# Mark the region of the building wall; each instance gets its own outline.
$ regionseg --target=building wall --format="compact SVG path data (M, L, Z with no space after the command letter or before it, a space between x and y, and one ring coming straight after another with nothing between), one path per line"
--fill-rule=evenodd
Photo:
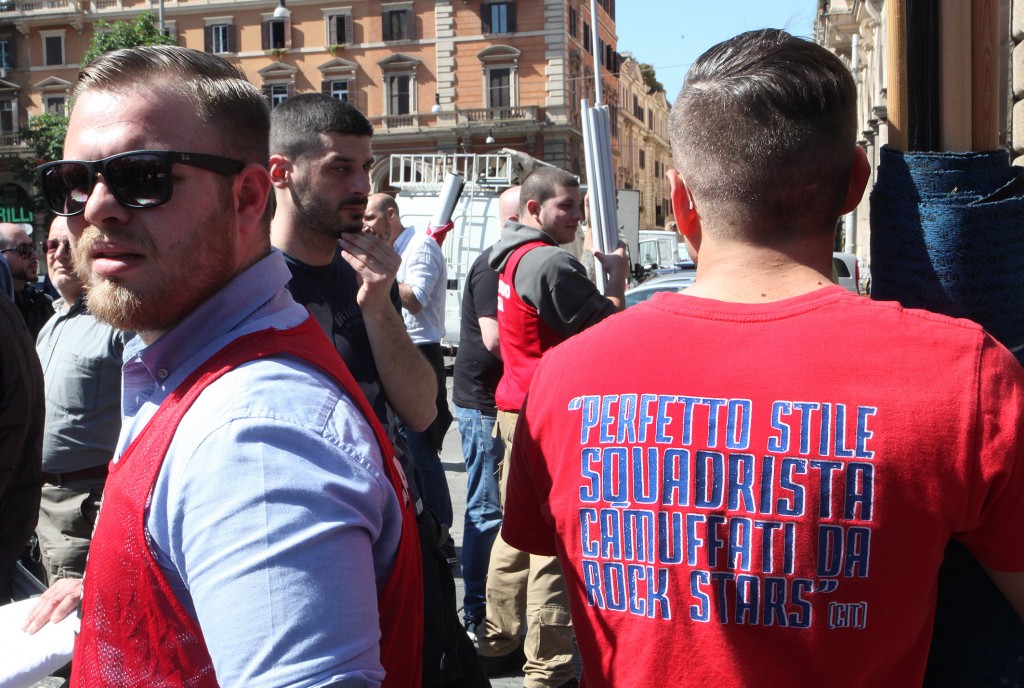
M669 105L663 91L651 92L642 77L638 63L631 58L623 62L620 70L617 117L619 130L617 140L618 153L616 176L622 188L632 188L641 191L640 228L662 228L671 218L667 181L663 172L672 165L668 137L668 121Z
M837 233L837 249L856 254L862 267L862 276L866 278L870 273L870 214L869 195L874 183L881 148L888 141L885 61L886 43L886 29L884 0L831 0L820 4L815 29L815 41L839 55L851 69L858 89L858 116L859 138L857 143L864 149L871 164L871 174L866 191L858 207L843 219Z
M514 31L487 30L487 18L496 0L399 0L395 2L288 0L284 48L276 51L265 44L265 27L278 5L277 0L165 0L164 23L179 45L208 50L210 25L228 24L233 27L231 51L221 55L240 67L252 84L279 95L322 90L331 82L349 80L349 97L375 124L374 151L382 158L393 152L490 152L507 146L585 176L580 99L594 99L589 0L514 0ZM27 155L16 134L53 99L55 108L69 94L91 37L101 21L129 20L144 9L157 14L158 0L11 0L0 4L0 41L9 40L14 62L0 73L0 156ZM617 40L611 0L602 0L598 13L599 42L610 47L600 63L604 101L616 113L619 104ZM412 36L406 39L384 41L383 11L408 8L412 17ZM409 75L411 83L409 111L398 115L389 110L388 75ZM487 83L488 69L510 69L509 107L493 108ZM351 17L351 41L331 40L328 18L340 13ZM61 65L45 65L45 38L62 34L65 54ZM9 121L4 121L4 101L10 105ZM616 160L622 148L613 140Z

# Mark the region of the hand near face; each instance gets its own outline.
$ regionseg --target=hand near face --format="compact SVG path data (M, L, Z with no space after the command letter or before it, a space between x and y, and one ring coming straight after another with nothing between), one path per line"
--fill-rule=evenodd
M402 259L389 243L370 233L343 233L340 240L343 259L355 270L360 280L361 286L357 296L357 304L364 309L377 305L391 308L390 291Z

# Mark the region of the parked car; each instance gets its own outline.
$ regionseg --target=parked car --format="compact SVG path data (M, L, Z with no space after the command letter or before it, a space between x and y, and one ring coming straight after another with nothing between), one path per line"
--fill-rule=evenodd
M860 294L860 287L859 289L860 277L859 264L857 256L853 253L833 252L833 278L836 283L853 293Z
M668 291L677 292L693 284L696 272L695 268L681 270L671 273L650 278L637 286L625 291L625 306L628 307L647 300L656 293Z

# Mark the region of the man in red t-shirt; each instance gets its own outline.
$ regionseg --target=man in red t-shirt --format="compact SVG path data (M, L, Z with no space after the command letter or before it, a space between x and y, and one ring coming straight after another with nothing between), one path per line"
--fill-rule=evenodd
M1009 352L973 323L861 298L830 283L831 251L837 218L858 205L870 172L866 156L856 145L855 85L847 67L829 51L778 30L745 33L710 49L693 65L672 112L670 129L677 170L669 175L675 217L698 266L695 285L681 294L665 293L603 322L548 352L536 370L515 438L502 535L514 547L560 558L587 686L921 685L934 615L937 573L946 543L955 536L975 555L1020 614L1024 608L1024 372Z

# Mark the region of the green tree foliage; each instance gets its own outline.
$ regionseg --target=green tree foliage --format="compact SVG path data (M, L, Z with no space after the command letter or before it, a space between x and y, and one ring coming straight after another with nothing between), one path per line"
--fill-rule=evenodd
M665 90L664 85L656 78L654 67L646 63L641 63L639 66L642 78L649 89L660 92L664 92Z
M654 67L647 63L640 63L630 51L623 51L620 53L624 60L637 62L640 70L641 76L646 86L653 92L665 92L663 84L656 78Z
M68 124L68 117L62 113L52 112L48 112L29 118L27 131L22 131L22 139L32 146L37 160L43 161L60 159L62 155L63 143Z
M119 21L110 24L106 22L97 22L95 26L97 30L93 35L89 47L85 52L80 63L86 65L102 54L119 49L145 45L151 45L174 44L174 39L164 34L157 23L157 18L150 12L142 12L129 22Z

